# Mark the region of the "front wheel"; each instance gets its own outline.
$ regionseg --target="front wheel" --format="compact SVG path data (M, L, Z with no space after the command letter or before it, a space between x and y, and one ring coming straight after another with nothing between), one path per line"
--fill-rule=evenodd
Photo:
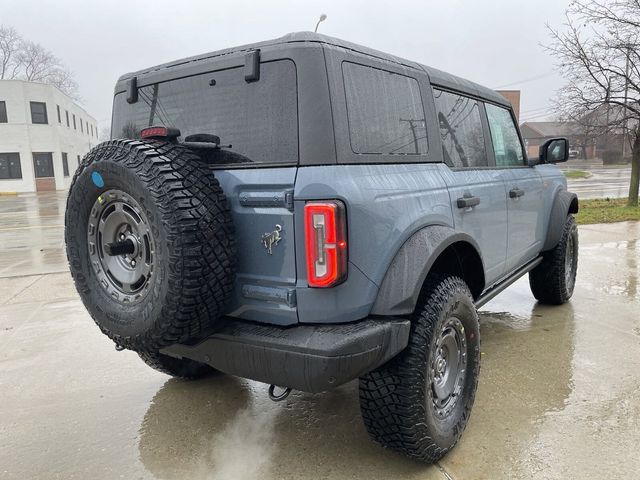
M578 262L578 232L574 217L570 214L566 220L561 238L558 244L551 250L544 252L542 262L529 273L530 288L535 298L542 303L554 305L561 305L570 299L574 291Z
M381 445L422 461L432 463L443 457L458 441L468 421L475 396L480 366L480 346L478 316L469 288L460 277L433 275L428 277L423 295L412 320L409 343L406 349L384 366L360 378L360 399L361 413L370 436Z

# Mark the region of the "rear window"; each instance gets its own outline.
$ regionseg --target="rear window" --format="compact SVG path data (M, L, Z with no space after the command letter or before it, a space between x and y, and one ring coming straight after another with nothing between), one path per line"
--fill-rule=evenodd
M426 155L428 148L425 114L418 84L414 78L383 70L344 61L343 69L350 139L353 152L360 154L383 154Z
M126 92L115 95L112 129L112 138L138 138L141 129L153 125L160 125L179 128L183 138L193 134L203 133L218 135L223 145L231 144L231 148L222 150L224 158L221 163L242 163L247 162L270 163L298 163L298 149L297 86L295 64L288 59L260 64L260 80L247 83L244 78L245 72L243 67L222 70L145 86L138 89L138 101L132 105L126 102Z

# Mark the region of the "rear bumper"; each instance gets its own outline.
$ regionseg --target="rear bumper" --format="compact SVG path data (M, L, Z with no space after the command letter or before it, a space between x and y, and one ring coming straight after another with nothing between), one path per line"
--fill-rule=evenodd
M189 358L209 365L226 373L284 387L309 392L318 392L330 389L349 381L382 365L406 347L409 335L409 320L396 318L373 319L369 318L355 323L326 325L304 325L287 327L259 324L233 319L221 319L214 334L194 345L175 344L160 351L165 354L180 358Z

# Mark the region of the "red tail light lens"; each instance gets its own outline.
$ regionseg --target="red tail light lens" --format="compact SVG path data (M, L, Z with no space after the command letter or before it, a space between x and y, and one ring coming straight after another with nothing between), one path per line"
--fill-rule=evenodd
M306 257L308 286L324 288L334 286L344 281L347 275L347 248L345 207L341 201L327 201L323 202L308 202L304 208Z
M179 137L181 134L179 130L175 128L160 126L153 126L140 130L140 136L142 139L153 138L166 138L170 139Z

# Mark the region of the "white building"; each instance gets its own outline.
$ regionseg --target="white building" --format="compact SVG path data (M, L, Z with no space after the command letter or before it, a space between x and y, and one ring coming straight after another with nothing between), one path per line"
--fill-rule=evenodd
M18 80L0 80L0 192L29 192L67 189L81 158L98 142L97 121L67 96L54 86Z

